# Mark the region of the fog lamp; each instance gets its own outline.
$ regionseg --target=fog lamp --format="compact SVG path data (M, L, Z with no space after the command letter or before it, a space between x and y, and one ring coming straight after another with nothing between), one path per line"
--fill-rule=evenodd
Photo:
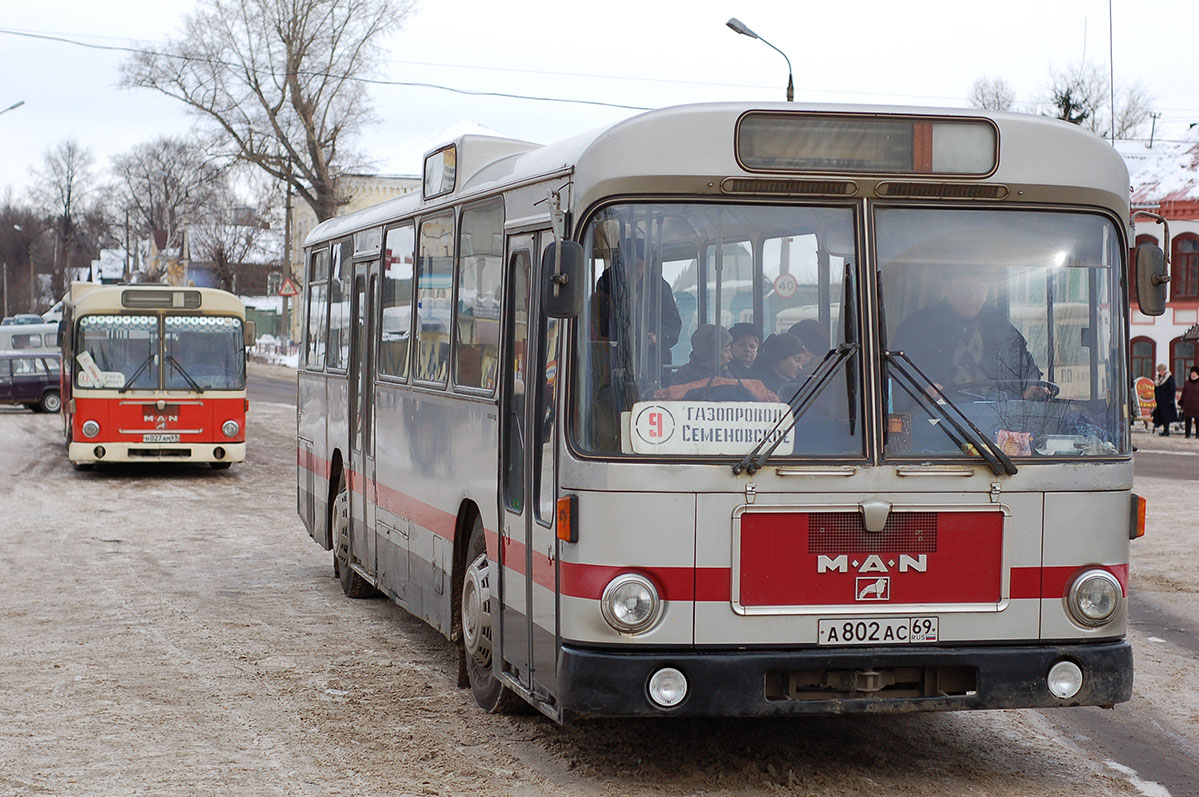
M617 576L606 586L600 601L601 611L606 621L615 629L623 633L636 633L648 629L657 619L660 609L660 601L656 590L648 579L636 573L626 573Z
M682 702L688 693L688 683L686 677L677 669L670 667L665 667L656 671L649 680L648 689L651 700L661 707L668 708L675 706Z
M1068 591L1066 601L1068 610L1074 620L1081 625L1092 627L1100 626L1110 621L1120 607L1122 591L1118 580L1107 570L1093 569L1084 572L1075 578Z
M93 453L98 460L104 457L106 453L106 449L102 446L96 446Z
M226 453L223 447L214 447L213 454L214 458L218 460L224 459Z
M1054 664L1048 673L1047 684L1049 690L1056 698L1065 699L1074 697L1080 691L1083 681L1083 673L1078 665L1070 661L1062 660Z
M81 431L86 437L93 438L99 434L100 428L99 424L94 420L87 420L82 424Z

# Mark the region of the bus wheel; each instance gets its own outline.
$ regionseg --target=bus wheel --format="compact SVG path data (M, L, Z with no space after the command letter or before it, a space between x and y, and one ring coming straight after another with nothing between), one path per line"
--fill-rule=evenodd
M211 469L216 470L224 470L230 468L232 463L227 461L223 462L209 462Z
M61 408L61 400L59 392L53 390L45 392L37 406L41 412L52 413L58 413Z
M350 502L348 489L343 485L335 500L333 508L334 532L334 569L339 578L344 594L351 598L366 598L375 596L375 590L367 581L352 568L349 561L350 551L349 527L350 521Z
M472 691L478 705L489 713L504 714L514 713L523 707L523 701L493 675L494 661L494 628L498 621L495 611L498 607L490 582L491 570L486 553L484 530L480 519L476 517L469 542L466 560L468 564L463 575L460 604L463 652L465 667Z
M81 462L71 462L72 466L74 470L79 471L91 471L93 468L93 463Z

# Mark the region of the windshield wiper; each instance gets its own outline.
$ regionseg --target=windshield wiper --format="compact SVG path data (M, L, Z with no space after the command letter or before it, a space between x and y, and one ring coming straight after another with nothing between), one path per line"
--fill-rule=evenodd
M953 403L937 385L915 365L903 351L884 351L884 359L906 383L904 390L932 416L938 416L953 427L960 439L971 443L996 475L1014 475L1019 471L1010 458L981 431L957 405ZM929 393L930 388L939 399L935 401Z
M155 354L151 353L138 367L135 371L118 390L119 393L125 393L132 385L145 369L148 364L153 360Z
M203 393L204 389L190 376L182 366L172 355L167 355L167 362L176 369L196 392Z
M734 476L744 471L752 475L767 463L770 457L828 384L841 365L859 349L858 343L840 343L836 349L830 349L812 374L796 392L787 403L791 412L781 416L762 440L737 464L731 468ZM790 422L783 426L786 419Z

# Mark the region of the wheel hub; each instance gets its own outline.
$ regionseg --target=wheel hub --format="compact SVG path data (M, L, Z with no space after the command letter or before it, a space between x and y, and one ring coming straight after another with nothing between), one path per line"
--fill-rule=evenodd
M489 567L485 552L478 556L467 569L464 580L462 599L462 625L464 646L468 654L484 669L490 668L492 659L492 634L491 593L489 583Z

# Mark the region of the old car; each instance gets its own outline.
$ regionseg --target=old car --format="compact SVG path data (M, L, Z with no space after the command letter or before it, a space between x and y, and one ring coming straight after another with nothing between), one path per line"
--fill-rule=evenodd
M0 404L21 404L36 412L60 412L61 400L59 379L61 366L59 356L55 354L21 354L6 352L0 354Z

